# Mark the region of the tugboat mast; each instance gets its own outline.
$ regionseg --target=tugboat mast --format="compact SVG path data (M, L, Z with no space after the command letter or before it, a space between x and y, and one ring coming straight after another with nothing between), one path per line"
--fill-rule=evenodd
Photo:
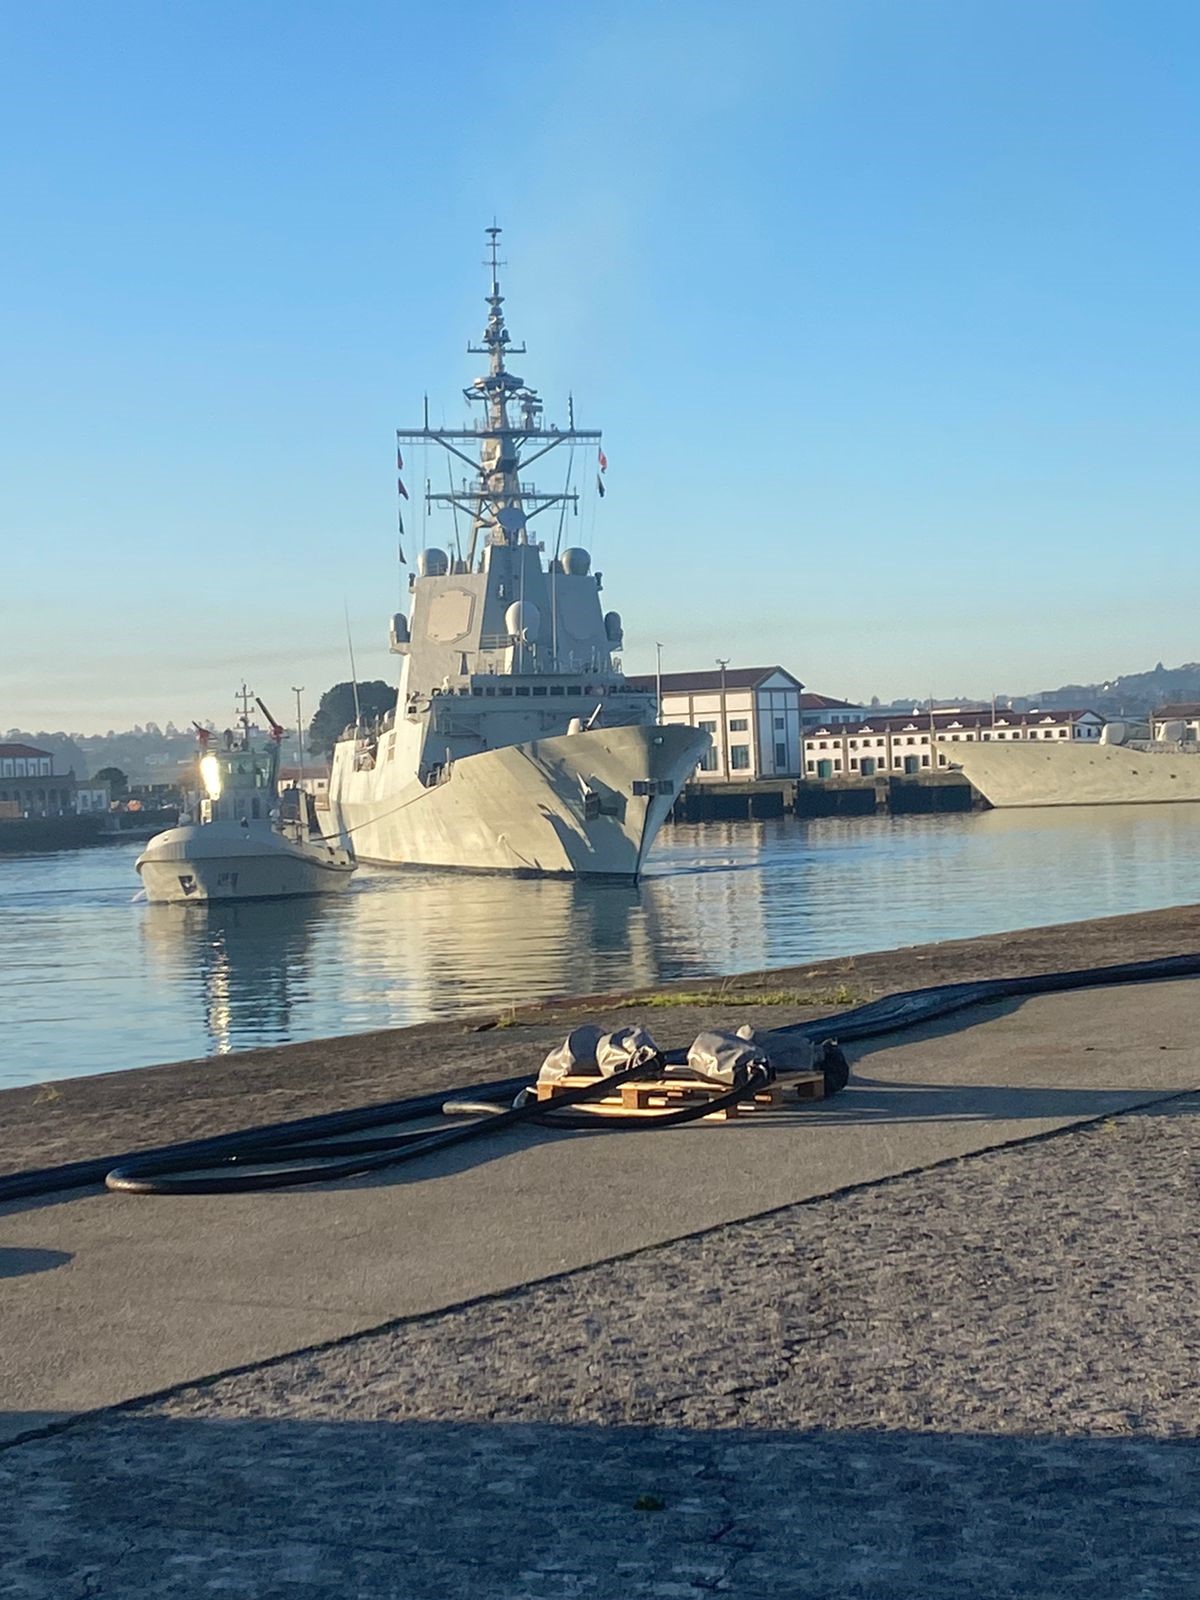
M537 392L506 367L506 355L524 355L527 347L513 345L505 323L499 276L499 225L485 229L489 239L490 293L485 297L489 310L481 345L467 345L468 353L488 356L488 372L463 391L467 401L482 405L484 414L472 429L431 428L427 414L422 428L397 430L397 445L436 443L465 464L475 479L447 492L435 492L426 484L425 504L462 510L471 518L471 536L467 568L472 570L481 534L485 543L515 546L528 543L527 522L552 506L577 506L578 494L567 487L560 493L541 493L520 478L521 470L562 444L601 443L601 431L575 428L572 405L568 428L542 426L543 403ZM477 461L460 446L468 441L479 444ZM530 455L521 455L526 445L537 445Z

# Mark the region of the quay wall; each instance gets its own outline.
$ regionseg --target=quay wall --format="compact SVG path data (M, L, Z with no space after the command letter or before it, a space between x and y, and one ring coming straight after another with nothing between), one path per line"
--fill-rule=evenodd
M670 815L672 821L755 820L792 814L803 817L921 814L963 812L988 806L965 778L955 772L899 777L882 776L875 779L783 780L687 784Z

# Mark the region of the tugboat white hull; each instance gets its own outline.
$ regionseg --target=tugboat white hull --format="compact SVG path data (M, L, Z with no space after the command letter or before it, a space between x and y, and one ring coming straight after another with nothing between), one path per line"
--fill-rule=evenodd
M349 886L355 866L354 858L343 848L322 843L296 843L265 824L216 823L201 825L190 824L165 831L151 839L136 863L148 903L226 902L314 895L341 891Z
M333 827L351 836L358 858L375 863L540 876L637 878L679 791L709 746L708 735L691 727L647 725L593 730L507 746L458 759L442 782L426 788L415 779L397 785L389 763L370 771L354 771L352 741L336 751L329 795Z

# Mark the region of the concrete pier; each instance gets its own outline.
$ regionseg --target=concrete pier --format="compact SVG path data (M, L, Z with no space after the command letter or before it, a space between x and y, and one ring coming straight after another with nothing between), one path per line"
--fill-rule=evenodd
M1186 1132L1200 1100L1194 981L1082 992L1005 1004L854 1049L851 1087L813 1110L663 1133L516 1133L370 1179L270 1195L155 1200L87 1192L0 1212L1 1490L15 1530L0 1555L0 1592L41 1600L64 1595L336 1594L553 1596L700 1593L948 1597L959 1593L1127 1595L1133 1558L1166 1595L1184 1577L1192 1536L1172 1497L1194 1492L1194 1457L1162 1439L1196 1436L1195 1313L1177 1278L1195 1245ZM800 1010L834 1010L831 971L863 997L926 980L1194 949L1198 913L1191 909L863 958L788 975ZM529 1014L512 1030L442 1033L441 1073L460 1083L493 1075L584 1014L620 1023L640 1013L621 998ZM88 1122L85 1142L126 1138L138 1087L153 1117L156 1081L178 1088L202 1069L177 1067L112 1077L114 1127ZM246 1075L242 1122L260 1120L292 1062L302 1089L312 1056L281 1050ZM679 993L679 1007L646 1002L642 1012L666 1044L721 1007ZM725 1015L778 1015L761 974ZM328 1044L327 1069L343 1050L360 1100L367 1077L348 1039ZM397 1034L371 1044L383 1084L405 1039ZM1036 1529L1017 1489L1040 1484ZM1130 1493L1156 1511L1128 1514Z

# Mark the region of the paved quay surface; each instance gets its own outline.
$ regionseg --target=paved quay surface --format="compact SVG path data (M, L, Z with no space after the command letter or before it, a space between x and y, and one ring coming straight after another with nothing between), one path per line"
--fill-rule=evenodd
M241 1595L422 1597L817 1596L864 1600L1035 1595L1190 1595L1200 1551L1196 1273L1196 982L1030 999L858 1049L847 1093L784 1122L695 1127L666 1134L514 1137L478 1161L293 1194L170 1201L92 1195L0 1213L0 1394L11 1445L0 1452L0 1496L11 1530L0 1546L0 1595L40 1600ZM171 1397L21 1438L30 1425L182 1381ZM185 1383L223 1367L331 1337L345 1342L214 1381ZM1106 1120L1039 1143L1002 1145L1098 1116Z
M865 1183L1200 1085L1200 1042L1189 1027L1200 983L1181 981L1036 998L981 1008L970 1028L951 1020L861 1048L851 1087L824 1105L777 1117L690 1126L666 1133L516 1131L369 1179L255 1195L149 1198L90 1193L0 1212L0 1237L11 1271L0 1307L0 1409L9 1414L0 1437L61 1417L496 1292L858 1183Z
M188 1387L158 1405L106 1414L0 1451L0 1502L6 1510L0 1593L24 1600L193 1600L208 1594L319 1600L360 1593L388 1600L623 1600L627 1596L819 1600L961 1600L962 1596L1167 1600L1192 1595L1200 1549L1200 1318L1195 1295L1197 1094L1077 1130L732 1225L220 1381Z

